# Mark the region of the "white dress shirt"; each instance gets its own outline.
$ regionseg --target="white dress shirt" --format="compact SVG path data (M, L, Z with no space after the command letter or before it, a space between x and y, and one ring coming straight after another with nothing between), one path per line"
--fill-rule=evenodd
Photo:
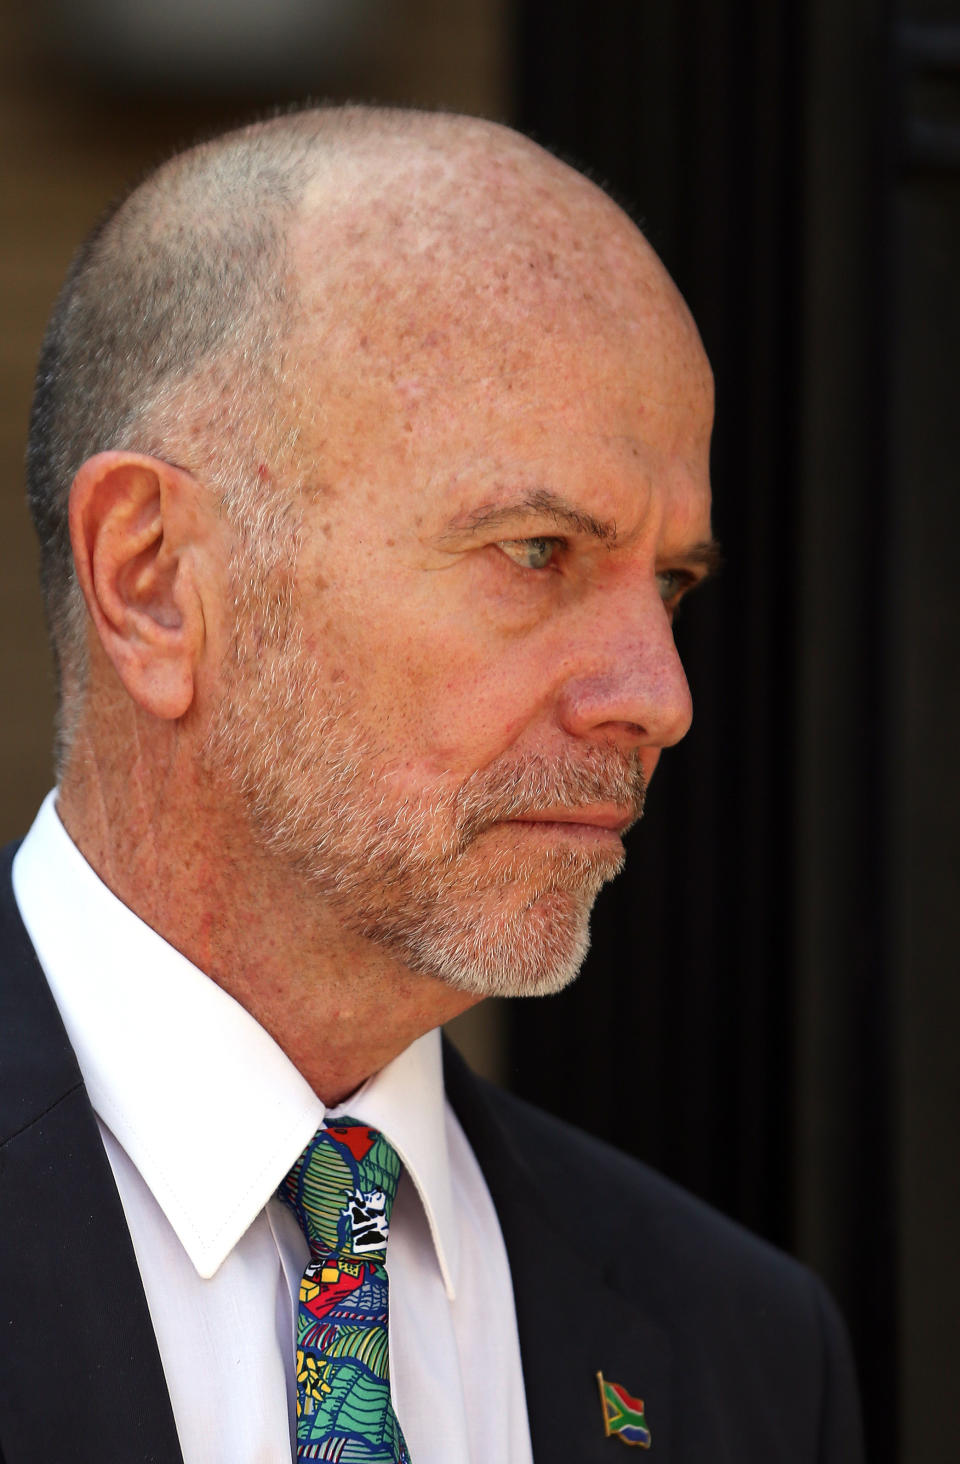
M62 827L50 794L16 857L13 872L15 897L73 1044L112 1167L138 1259L186 1464L288 1464L295 1451L294 1331L299 1280L308 1258L307 1244L290 1209L274 1197L278 1186L326 1115L324 1106L270 1036L244 1009L122 904L87 864ZM420 1038L337 1109L383 1131L404 1162L388 1247L392 1393L414 1464L532 1464L511 1279L499 1223L479 1166L444 1095L438 1031Z

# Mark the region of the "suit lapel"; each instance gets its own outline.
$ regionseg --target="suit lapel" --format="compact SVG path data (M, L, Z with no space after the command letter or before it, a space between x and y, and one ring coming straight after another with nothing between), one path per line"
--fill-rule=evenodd
M69 1457L74 1464L121 1460L126 1464L183 1464L153 1330L120 1200L73 1052L15 904L10 883L11 848L0 856L0 1083L0 1355L4 1382L0 1392L0 1448L6 1464L24 1464Z
M572 1231L566 1224L562 1196L543 1193L535 1169L518 1149L516 1125L503 1122L492 1094L448 1047L445 1053L446 1089L480 1164L494 1200L507 1249L512 1274L529 1420L536 1464L554 1464L557 1459L577 1460L577 1464L615 1464L621 1456L619 1441L606 1437L596 1372L644 1400L651 1439L650 1459L667 1464L671 1457L672 1352L663 1333L616 1284L615 1259L602 1244L602 1195L596 1197L597 1228ZM584 1184L585 1176L574 1171L571 1184Z

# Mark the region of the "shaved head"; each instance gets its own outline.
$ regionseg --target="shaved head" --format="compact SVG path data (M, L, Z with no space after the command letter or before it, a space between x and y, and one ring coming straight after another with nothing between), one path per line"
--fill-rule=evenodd
M499 374L520 370L532 353L564 349L572 320L582 338L624 328L623 280L628 277L675 320L686 315L682 301L642 236L601 190L524 138L497 124L457 116L353 107L309 110L259 123L202 144L168 161L110 211L79 250L54 311L40 357L28 453L28 495L41 546L42 583L61 684L60 748L67 744L86 669L86 615L72 570L67 503L73 477L83 460L108 448L136 450L182 465L208 485L237 529L243 553L267 580L273 568L296 557L296 516L289 511L301 490L322 487L327 468L297 451L305 426L322 439L325 415L363 406L356 379L397 382L397 413L412 413L425 376L471 360L479 389L493 354ZM329 380L329 390L305 402L299 388L305 369Z
M682 328L689 354L703 360L698 335L680 294L639 230L600 188L529 140L501 126L477 119L410 113L385 131L357 129L329 150L313 173L287 237L291 262L299 282L294 338L302 342L310 375L327 375L332 392L352 377L397 386L401 413L415 407L417 393L454 374L470 393L495 376L520 382L537 359L612 338L642 337L647 349Z

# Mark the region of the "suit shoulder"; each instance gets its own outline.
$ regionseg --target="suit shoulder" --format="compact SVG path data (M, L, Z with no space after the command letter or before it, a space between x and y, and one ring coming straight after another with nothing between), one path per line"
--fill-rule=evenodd
M806 1267L636 1158L509 1093L484 1082L485 1096L512 1140L515 1157L531 1181L548 1194L563 1193L567 1222L586 1233L600 1233L618 1259L618 1270L630 1272L632 1256L642 1257L646 1285L659 1260L675 1291L679 1277L686 1279L686 1288L707 1306L717 1302L716 1292L736 1292L741 1306L750 1292L770 1306L777 1297L788 1307L804 1311L812 1323L821 1305L832 1312L832 1304L821 1283Z
M0 850L0 1144L6 1141L53 1108L63 1097L83 1088L80 1073L58 1010L21 917L10 878L17 843Z
M684 1458L712 1457L718 1437L727 1439L730 1457L784 1461L818 1459L819 1464L855 1464L862 1456L856 1386L845 1328L824 1286L808 1269L634 1158L470 1074L455 1057L447 1064L448 1092L488 1181L510 1245L529 1260L548 1231L552 1233L551 1254L567 1256L572 1277L592 1276L590 1296L617 1297L611 1315L644 1320L672 1358L677 1390L678 1445ZM624 1370L634 1367L633 1352L624 1352Z

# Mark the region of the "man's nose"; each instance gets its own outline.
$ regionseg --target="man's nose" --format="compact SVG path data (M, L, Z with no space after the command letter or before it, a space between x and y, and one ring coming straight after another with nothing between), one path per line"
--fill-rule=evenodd
M627 748L660 749L677 743L688 731L692 718L692 701L686 676L676 647L669 615L657 592L610 608L577 638L576 651L560 695L560 716L566 731L577 737L603 737Z

